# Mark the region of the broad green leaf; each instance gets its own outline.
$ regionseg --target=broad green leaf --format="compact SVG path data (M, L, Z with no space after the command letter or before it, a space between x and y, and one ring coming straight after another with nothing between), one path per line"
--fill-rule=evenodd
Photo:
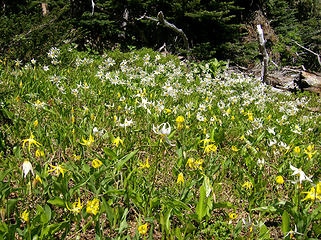
M242 227L243 225L241 220L239 220L239 221L235 227L233 232L233 236L236 240L238 236L242 229Z
M2 182L4 178L8 175L8 173L12 171L12 169L8 169L8 170L1 172L0 173L0 182Z
M5 222L1 223L3 222L0 222L0 232L7 232L8 231L8 227Z
M199 200L196 207L196 211L198 218L199 221L203 220L202 219L206 214L206 204L205 202L206 198L206 194L205 187L202 185L200 188L200 193Z
M167 233L168 233L170 232L171 224L170 220L172 209L170 209L166 212L165 216L165 220L164 218L165 222L164 222L165 224L165 228Z
M213 203L213 207L214 209L221 208L233 208L235 207L232 203L228 202L215 202L217 203Z
M83 171L87 173L91 172L90 171L90 166L88 164L84 164L82 167Z
M51 211L50 207L46 204L44 208L44 209L43 213L42 213L40 218L42 223L45 224L46 224L50 221L51 217Z
M285 234L289 232L290 228L290 217L287 211L285 210L282 215L282 226L281 226L283 234Z
M47 203L49 203L49 204L61 207L65 207L65 203L64 200L58 197L55 197L55 198L48 200Z
M8 214L9 216L15 207L18 201L22 199L20 198L18 199L9 199L7 202L8 210Z
M110 207L110 205L106 202L105 198L102 198L102 212L105 212L107 216L108 221L112 224L114 221L114 213L112 207Z
M118 195L123 195L125 194L125 190L112 189L112 190L105 191L103 194L109 196L116 195L120 196Z
M165 205L168 205L172 207L173 208L177 208L187 210L191 210L191 209L188 205L183 202L176 199L171 199L165 203L167 204Z
M105 147L104 150L105 154L111 158L112 160L117 159L117 155L109 148Z
M312 226L312 230L313 230L316 237L319 237L320 240L321 234L321 223L313 223Z
M137 150L135 150L133 151L121 159L119 161L117 164L116 169L119 171L123 166L128 161L139 151Z
M159 197L154 197L154 198L150 200L150 205L151 209L159 206L160 205L160 201Z
M136 172L137 168L136 166L128 175L124 181L124 188L126 188L128 182L133 174L134 173Z
M203 184L205 186L206 196L208 198L211 192L212 188L209 178L206 176L205 176Z
M188 222L185 228L185 231L188 233L194 232L197 228L198 227L194 226L194 223L193 225L190 221L189 224Z
M120 226L118 230L119 233L122 233L128 226L127 222L126 218L127 220L128 209L126 208L123 214L121 221Z
M260 227L259 232L259 239L270 239L270 236L269 231L265 224L264 224Z
M175 237L179 240L183 239L182 238L182 236L181 229L179 227L176 227L175 230Z
M253 211L257 211L268 212L273 213L277 211L278 209L277 210L274 206L270 205L271 206L267 206L259 207L251 210Z
M183 158L183 151L182 146L180 142L180 141L177 140L176 142L177 142L176 144L177 148L176 153L177 151L178 159L179 159L177 163L177 168L180 168L182 166Z

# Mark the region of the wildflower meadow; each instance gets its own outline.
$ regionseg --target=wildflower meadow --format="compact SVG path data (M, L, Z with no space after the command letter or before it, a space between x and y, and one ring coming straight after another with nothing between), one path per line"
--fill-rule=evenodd
M25 62L0 58L0 239L230 239L321 239L321 156L320 152L321 140L320 112L310 110L320 105L320 97L309 93L292 93L278 90L262 83L257 77L230 69L226 62L215 60L197 63L145 49L124 53L116 50L100 55L77 51L72 44L51 48L46 57Z

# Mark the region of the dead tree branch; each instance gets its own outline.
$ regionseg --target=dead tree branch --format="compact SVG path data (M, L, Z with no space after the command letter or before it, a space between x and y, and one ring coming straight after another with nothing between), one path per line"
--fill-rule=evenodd
M300 47L309 52L313 54L317 57L320 67L321 65L321 61L320 54L318 54L307 48L303 46L294 40L292 39L293 42Z
M40 25L37 25L30 29L26 32L22 33L14 38L13 41L13 42L17 42L21 40L22 39L26 38L29 34L35 31L41 30L42 29L49 25L50 25L58 19L64 13L67 8L67 6L66 6L62 8L59 13L48 21Z
M136 20L139 20L144 19L144 18L149 20L157 22L159 24L161 24L171 29L181 36L184 42L184 45L185 49L189 50L189 46L188 39L186 35L183 31L182 29L177 28L174 24L170 23L166 20L165 21L164 16L161 10L157 15L157 18L150 17L145 14L141 17Z

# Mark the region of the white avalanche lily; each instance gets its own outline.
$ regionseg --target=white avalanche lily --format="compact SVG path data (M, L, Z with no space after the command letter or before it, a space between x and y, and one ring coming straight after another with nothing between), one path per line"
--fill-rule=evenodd
M164 136L168 136L169 135L171 131L171 127L169 123L167 122L162 124L161 124L156 128L153 124L153 131L157 134Z
M127 119L126 117L123 124L121 123L119 123L120 128L121 127L125 127L130 126L134 123L133 122L132 120L127 120Z
M295 175L299 176L299 180L300 184L302 184L302 181L308 181L313 182L310 178L306 176L306 175L302 170L295 167L290 164L290 167L292 171L294 171L292 175L292 176ZM296 181L292 183L297 183L298 181Z
M28 161L24 161L23 165L22 166L24 175L24 179L26 177L29 172L33 173L31 174L34 175L33 168L30 162Z
M291 230L282 238L285 239L288 235L292 236L291 238L292 240L293 235L297 234L298 235L304 235L304 234L297 232L297 227L295 224L295 230L293 230L295 231Z
M171 145L171 146L175 146L176 145L172 144L171 143L167 136L171 133L171 127L169 123L167 121L166 123L160 124L160 125L156 127L153 124L153 129L154 133L155 133L164 137L167 143Z

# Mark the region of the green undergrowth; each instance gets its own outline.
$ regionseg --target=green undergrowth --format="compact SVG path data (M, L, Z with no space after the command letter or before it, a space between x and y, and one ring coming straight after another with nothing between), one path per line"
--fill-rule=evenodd
M0 188L1 214L0 233L1 239L276 239L284 238L320 239L320 201L321 197L320 146L320 113L308 111L320 104L320 97L306 93L293 94L276 90L262 83L254 77L226 69L226 63L214 59L208 62L194 63L180 60L170 55L164 56L149 49L145 49L124 53L118 51L108 52L101 56L76 51L72 45L66 45L60 48L52 48L43 62L37 61L36 55L30 63L0 59Z

